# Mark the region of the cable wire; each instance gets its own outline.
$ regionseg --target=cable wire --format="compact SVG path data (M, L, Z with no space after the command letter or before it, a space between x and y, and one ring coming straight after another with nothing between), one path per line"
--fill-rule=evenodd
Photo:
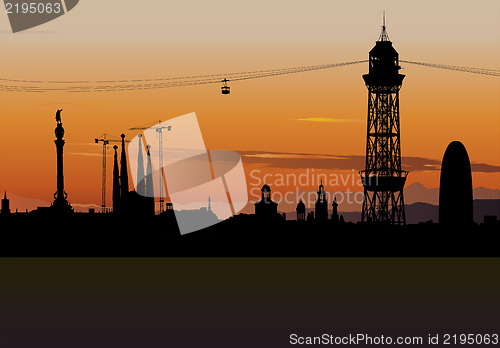
M190 86L220 83L224 77L228 81L239 81L271 77L332 68L368 62L368 60L360 60L347 62L284 68L280 68L252 71L187 76L143 79L117 80L79 81L51 81L27 80L0 78L0 91L21 92L40 93L54 91L59 91L76 93L89 92L104 92L127 91L148 90ZM418 62L403 60L399 62L417 65L442 69L466 72L485 75L496 76L500 76L500 70L494 69L480 68Z
M100 81L35 81L38 85L17 85L14 83L25 82L35 82L33 81L9 79L0 78L0 81L12 82L8 84L0 84L0 90L6 91L27 92L42 92L55 91L78 92L89 92L143 90L189 86L216 83L220 83L223 77L230 81L236 81L260 78L318 70L327 69L342 66L366 62L368 60L358 61L297 67L272 69L253 71L189 76L164 78L134 80ZM61 86L43 86L43 84L58 84ZM75 84L72 86L68 84Z
M458 71L471 73L487 75L494 76L500 76L500 70L483 68L467 67L451 65L438 64L418 62L404 60L400 60L400 62L412 64L417 65L430 67L442 69Z

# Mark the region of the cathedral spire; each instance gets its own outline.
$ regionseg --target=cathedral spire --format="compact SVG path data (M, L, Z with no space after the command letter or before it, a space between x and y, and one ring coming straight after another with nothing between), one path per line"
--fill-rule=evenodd
M121 134L122 141L120 168L120 178L121 200L125 199L129 189L128 181L128 177L127 162L125 148L125 134Z
M7 198L6 191L4 193L4 197L1 201L1 207L0 214L4 215L6 214L10 214L10 212L9 199Z
M118 162L118 156L117 151L118 147L119 146L115 145L113 146L114 152L114 157L113 178L112 198L113 200L113 212L116 213L119 211L120 191L120 178Z
M142 151L142 134L138 134L139 141L138 142L138 148L137 169L137 193L142 196L145 196L146 192L146 188L144 172L144 163Z
M147 155L146 174L145 183L146 197L154 197L154 190L153 181L152 166L151 161L150 150L151 146L147 144Z

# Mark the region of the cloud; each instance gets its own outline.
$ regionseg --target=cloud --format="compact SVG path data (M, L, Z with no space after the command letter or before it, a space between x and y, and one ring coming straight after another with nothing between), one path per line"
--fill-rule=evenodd
M364 120L356 119L351 119L333 118L313 117L309 117L311 118L300 118L295 120L302 121L312 122L329 123L362 123L366 122Z
M335 157L339 159L345 158L341 156L324 155L304 154L277 153L257 153L255 154L246 154L247 157L264 158L284 158L309 159L313 158L316 159L330 159Z
M242 157L243 163L246 164L257 164L266 167L271 167L293 169L305 169L309 168L324 169L350 170L354 168L361 169L364 162L364 156L338 156L319 154L289 153L263 152L251 151L238 151Z
M89 157L93 157L102 156L102 154L100 153L95 153L81 152L79 153L75 152L71 153L71 152L67 154L69 155L73 155Z
M104 104L86 103L81 103L63 102L58 103L56 102L51 102L49 103L40 103L40 105L63 105L82 106L96 106L111 107L115 107L118 105Z
M479 163L471 163L471 168L472 172L478 172L489 173L500 172L500 166L491 165L487 164Z
M253 164L273 168L300 169L314 168L315 169L338 170L363 170L365 166L365 155L350 155L342 156L323 154L289 153L254 151L238 151L242 158L244 164ZM402 157L402 169L410 172L429 171L439 171L441 167L441 160L418 157ZM482 163L472 163L470 169L474 172L484 172L489 173L500 172L500 166L491 165Z

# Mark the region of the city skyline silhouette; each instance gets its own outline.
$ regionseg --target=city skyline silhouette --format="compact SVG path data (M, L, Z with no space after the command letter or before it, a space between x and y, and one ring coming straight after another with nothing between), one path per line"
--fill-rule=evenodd
M178 221L184 216L185 222L197 220L196 216L214 220L208 224L202 224L188 231L209 231L225 234L232 228L256 231L274 230L284 228L300 234L310 229L314 231L356 230L380 232L391 226L391 231L395 232L391 225L399 225L405 228L407 224L403 194L407 173L412 172L421 177L429 176L426 172L430 171L435 174L441 169L441 188L439 200L439 224L433 219L417 221L412 220L415 229L439 229L461 209L457 206L445 202L456 202L448 188L460 192L460 184L469 187L467 195L462 195L461 199L467 202L459 207L468 206L467 220L473 223L473 194L472 177L473 173L500 173L500 166L466 160L469 166L465 169L448 169L461 167L454 162L461 161L462 156L445 154L442 167L434 160L416 156L404 157L400 148L406 138L404 132L400 137L400 121L403 126L406 121L405 112L400 119L399 104L399 91L404 75L399 74L400 62L458 71L490 76L484 77L491 79L498 75L495 69L481 69L415 62L399 59L399 55L394 49L387 33L384 16L381 34L369 54L369 59L342 63L284 69L265 70L261 72L248 72L223 79L222 92L228 103L235 93L226 93L231 82L272 77L326 69L344 69L349 66L369 63L369 73L362 76L368 90L368 116L366 120L365 156L326 154L272 152L245 150L242 156L244 165L249 160L251 167L257 167L264 183L252 183L247 187L249 195L257 199L248 203L242 213L219 216L212 208L218 206L220 197L207 195L207 206L202 202L198 202L199 209L178 209L177 205L170 202L169 193L163 183L164 178L191 176L203 168L192 161L185 172L177 172L182 168L178 165L165 172L162 166L163 157L162 134L161 130L165 128L165 135L168 139L172 126L160 126L159 120L154 132L159 139L159 154L153 155L158 149L154 146L143 147L140 134L138 139L138 153L130 159L126 149L127 135L121 132L121 147L114 147L112 173L111 179L107 180L108 174L106 163L108 156L106 150L111 140L104 135L103 139L95 138L95 145L102 141L102 202L100 211L90 207L87 212L76 212L72 206L72 196L67 194L65 178L69 177L67 167L62 164L75 152L66 153L63 148L68 141L63 138L68 129L63 128L61 113L66 107L56 108L56 187L55 199L50 208L41 206L31 212L26 213L16 207L16 212L2 215L11 217L15 215L25 217L31 215L43 217L48 216L81 220L90 219L106 219L107 223L116 222L122 224L131 219L146 220L158 217L155 223L155 229L162 230L162 223L170 227L170 237L179 233L175 226L174 212ZM318 180L309 182L304 186L295 184L278 185L276 181L267 183L266 179L276 175L297 176L304 169L316 171ZM490 228L497 225L498 215L495 211L498 201L480 203L490 205L486 209L478 209L481 221L474 228ZM301 123L352 124L361 123L354 119L312 117L295 119ZM343 211L344 208L352 209L355 204L345 205L344 193L348 194L351 188L355 197L362 196L361 217L352 222L354 210ZM280 201L274 201L271 193L274 187L282 189L274 195L280 194L289 205L280 209ZM4 190L4 212L9 211L13 208ZM449 184L457 174L471 178L469 185L465 179L460 179L454 184ZM342 185L334 184L329 180L332 175L340 174ZM261 128L264 135L260 140L266 139L267 132L273 138L268 126L265 122ZM156 167L158 159L161 170L156 176L146 168ZM198 84L190 81L190 76L186 82L178 81L173 87ZM78 192L81 185L87 185L86 179L70 186ZM304 200L299 190L318 195L311 201L310 194ZM102 91L90 86L74 92ZM261 180L255 173L247 170L244 174L248 177ZM420 201L416 201L410 209L432 209L419 206ZM36 87L24 86L26 92L36 91ZM129 127L129 130L143 130L148 127ZM359 167L359 159L364 159L365 167ZM211 83L211 79L200 79L201 83ZM135 80L144 84L146 90L152 85L145 85L145 80ZM284 133L276 140L283 140L288 137ZM353 180L345 180L345 175L351 175ZM291 194L290 187L295 189L296 197ZM271 234L267 238L274 239L281 238ZM154 192L154 196L147 197L146 192ZM322 235L327 240L335 237L328 235ZM173 127L174 137L179 128ZM44 87L40 87L38 92L45 92ZM275 165L266 167L266 161ZM362 144L363 140L359 138L356 143ZM201 184L200 177L194 186ZM180 187L187 188L185 181ZM107 205L106 200L110 195L111 199ZM289 192L283 194L283 190L288 188ZM293 221L303 223L290 225ZM136 85L131 85L131 90L135 89ZM189 133L179 139L189 137ZM129 149L137 149L136 144ZM413 181L413 186L421 181ZM136 225L139 221L134 221L131 225ZM134 182L128 178L131 174ZM215 225L210 228L203 228L210 225ZM457 144L454 140L450 146ZM106 81L111 84L117 81ZM160 88L169 87L163 84ZM71 90L78 87L67 87ZM352 166L349 173L349 162ZM65 82L53 81L57 84ZM119 87L119 91L123 91L123 87ZM65 115L71 115L66 110ZM180 210L183 215L177 215ZM168 209L164 210L167 202ZM226 194L230 195L226 187ZM16 91L7 89L12 93Z
M407 187L418 182L430 189L439 188L438 172L443 150L454 139L465 144L471 159L475 186L496 190L500 179L500 145L496 123L498 112L497 77L406 63L406 61L479 68L499 69L497 52L491 43L499 40L490 17L496 5L484 5L484 9L472 8L467 11L439 12L448 8L443 2L420 18L426 18L426 26L399 6L384 8L372 3L362 13L350 3L342 4L342 16L335 5L323 3L324 12L314 10L315 15L323 18L328 12L328 28L306 16L301 19L309 23L306 27L297 27L291 17L277 18L277 25L291 35L279 36L274 25L264 33L240 18L242 13L233 14L240 19L233 24L242 37L217 30L219 41L210 43L211 50L203 50L203 40L184 31L185 39L175 43L174 36L158 36L138 26L120 27L121 33L134 38L133 31L157 38L141 43L141 53L126 54L136 41L123 43L115 31L89 32L78 6L68 16L44 25L44 31L54 27L53 35L36 34L47 49L40 53L29 43L41 27L18 35L3 35L4 59L1 66L2 86L26 86L49 89L44 92L19 92L2 90L1 159L1 190L34 200L45 200L55 190L20 178L36 168L40 182L53 181L52 150L47 142L53 127L53 115L56 109L65 109L65 144L66 185L72 188L72 204L101 205L100 173L102 144L95 144L91 141L99 134L126 135L129 140L136 134L128 128L158 119L164 120L193 111L197 113L210 149L226 149L241 152L247 171L260 170L264 174L301 174L298 168L315 168L329 174L348 174L352 169L363 170L356 162L365 157L367 95L361 76L367 73L367 63L362 63L264 78L233 81L226 73L239 73L367 60L369 51L379 37L383 10L386 10L386 24L389 35L400 55L401 73L407 76L401 94L402 169L412 173L407 180ZM75 93L52 90L64 86L73 86L84 90L90 85L105 86L124 79L121 85L144 85L156 82L144 80L162 78L160 82L197 80L199 75L215 75L213 84L166 88ZM86 34L89 40L74 48L73 40L62 33ZM312 9L305 5L286 11L291 14L311 13ZM464 19L476 21L486 15L485 20L466 28L458 24ZM232 94L221 95L221 81L226 77ZM19 144L17 129L23 129L27 132ZM202 17L197 24L215 29ZM289 190L273 184L273 193ZM106 191L106 202L112 202L112 189ZM462 42L467 37L475 49L469 49ZM178 19L168 10L165 14L177 23ZM315 191L318 186L310 184L304 190ZM94 27L104 29L100 17ZM213 14L220 5L214 5L207 11ZM36 57L36 64L26 61L27 57ZM23 204L15 207L22 211L30 207ZM112 151L108 151L108 163L112 163ZM227 51L227 47L240 47L235 51ZM14 143L21 147L11 152ZM287 41L287 37L295 37L297 41ZM64 45L75 49L60 50ZM65 18L72 19L69 28ZM475 124L470 132L472 118Z
M471 2L450 0L410 2L396 0L351 2L326 0L184 1L153 1L5 0L5 11L0 11L0 331L0 347L100 348L157 347L277 348L298 345L486 345L498 343L500 268L500 1Z
M390 221L370 221L346 222L334 194L330 211L323 178L319 183L314 209L308 211L302 200L297 202L295 218L287 219L287 213L278 211L279 204L273 201L271 187L266 182L261 189L261 199L254 204L254 214L241 213L222 221L211 209L212 201L208 195L206 208L176 211L172 203L167 202L166 211L155 212L153 196L147 197L146 192L152 190L153 178L145 176L143 159L142 152L138 151L137 162L143 166L138 169L137 186L142 194L129 189L129 162L125 142L125 135L121 134L121 148L120 165L118 165L118 146L114 145L113 186L113 209L97 212L92 208L86 213L74 212L64 185L63 147L65 143L61 110L57 110L55 136L57 179L53 202L49 207L43 206L29 212L12 212L6 191L1 202L0 223L3 227L11 223L26 231L21 235L5 231L0 237L4 242L0 252L3 256L490 256L499 254L493 244L484 242L495 238L500 222L496 213L483 216L483 224L473 224L473 198L470 162L464 145L457 141L450 143L445 152L441 169L441 187L439 201L439 224L432 221L422 221L417 224L395 224ZM178 224L180 218L200 226L189 230L190 234L184 236ZM79 241L60 249L58 242L62 238ZM412 239L411 247L392 242L395 237L399 240ZM39 232L39 227L59 221L50 231ZM97 223L106 232L97 234L91 232ZM462 226L467 226L465 232L468 237L464 240L460 231ZM500 211L500 200L491 200ZM367 238L363 243L358 240L360 234ZM432 239L433 246L422 249ZM454 245L451 251L444 246ZM418 243L414 239L414 234L418 234ZM146 162L150 166L151 160L148 156ZM144 146L138 141L139 150ZM129 238L135 234L133 243ZM84 233L85 238L76 237Z

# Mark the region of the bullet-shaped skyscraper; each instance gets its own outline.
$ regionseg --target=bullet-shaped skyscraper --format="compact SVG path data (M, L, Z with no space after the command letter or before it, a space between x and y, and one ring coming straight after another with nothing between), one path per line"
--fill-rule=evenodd
M462 226L473 222L473 189L472 182L471 167L468 155L464 145L458 141L453 141L448 146L444 154L441 167L439 198L439 223L444 224L453 224Z

